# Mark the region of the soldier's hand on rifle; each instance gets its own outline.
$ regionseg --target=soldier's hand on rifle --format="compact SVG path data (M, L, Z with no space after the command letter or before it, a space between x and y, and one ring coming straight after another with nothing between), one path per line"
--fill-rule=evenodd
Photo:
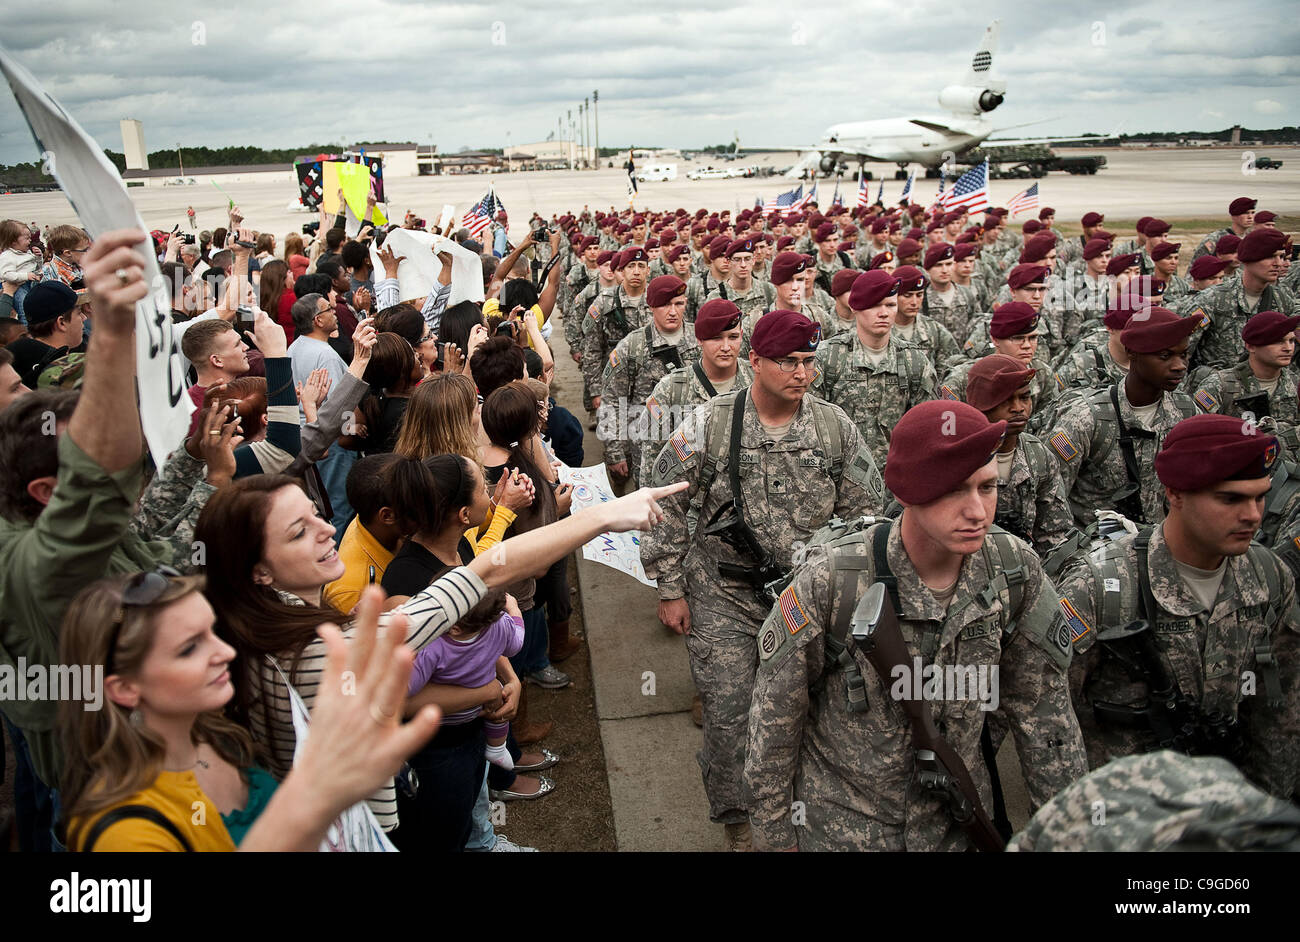
M684 598L667 600L660 600L658 604L657 613L662 625L680 635L689 633L691 623L689 606Z

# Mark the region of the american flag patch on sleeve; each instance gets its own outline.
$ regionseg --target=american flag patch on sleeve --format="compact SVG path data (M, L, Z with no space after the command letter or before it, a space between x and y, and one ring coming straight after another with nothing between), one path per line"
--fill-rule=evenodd
M592 304L588 310L588 314L594 319L598 319L599 315L598 304Z
M1089 625L1079 615L1070 601L1064 597L1058 601L1066 623L1070 630L1070 640L1072 644L1082 637L1091 630Z
M795 634L808 624L809 620L798 599L791 585L783 591L779 599L780 608L787 628L791 635Z
M944 398L956 401L960 399L949 386L945 384L940 386L940 391Z
M616 349L610 351L609 362L611 367L617 367L619 360L618 352Z
M1189 316L1198 318L1200 327L1207 327L1211 322L1211 320L1207 313L1202 308L1198 307Z
M662 414L662 408L655 398L652 396L647 399L647 409L649 414L653 419L658 420Z
M1206 390L1200 388L1193 396L1194 401L1203 409L1207 412L1213 412L1217 409L1218 401L1215 397Z
M1064 432L1057 432L1049 438L1050 443L1062 459L1066 461L1071 460L1078 455L1078 449Z
M685 462L689 458L695 453L682 431L678 431L671 436L670 443L681 462Z

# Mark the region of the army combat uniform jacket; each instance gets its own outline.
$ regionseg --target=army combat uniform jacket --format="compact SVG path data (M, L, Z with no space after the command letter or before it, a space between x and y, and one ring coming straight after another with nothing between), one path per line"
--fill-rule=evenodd
M1212 611L1207 612L1179 575L1160 526L1150 529L1146 568L1156 609L1155 636L1159 653L1183 694L1192 698L1204 714L1218 712L1228 723L1239 719L1245 748L1238 760L1246 774L1271 793L1289 799L1297 784L1297 751L1300 747L1300 617L1292 574L1270 550L1253 544L1245 554L1229 558ZM1108 642L1098 642L1099 633L1146 617L1140 597L1138 536L1131 533L1071 562L1059 578L1062 610L1070 627L1074 650L1070 687L1092 767L1157 747L1149 729L1101 725L1094 710L1095 702L1141 707L1150 693L1144 680L1128 676L1115 659L1102 654Z
M751 707L745 776L752 798L750 812L756 847L810 850L967 850L970 841L941 801L919 787L911 728L891 689L907 678L887 684L850 641L846 651L866 685L866 711L849 710L843 661L827 665L826 640L842 605L849 604L875 580L871 529L830 544L865 568L848 594L842 590L845 570L835 571L828 546L813 546L766 620L758 638L759 660ZM1037 556L1023 543L1005 535L988 535L982 549L963 560L955 592L946 612L923 584L903 547L899 525L888 526L887 561L898 585L900 627L914 665L976 670L997 678L998 702L945 682L942 698L930 702L937 727L971 772L985 808L991 808L991 791L979 744L986 716L1007 725L1014 737L1032 804L1035 808L1087 771L1083 745L1068 695L1070 640L1054 592ZM1017 560L1009 573L996 539L1006 540Z
M651 315L644 292L636 298L628 296L623 286L602 290L588 307L583 333L583 352L581 366L585 384L595 396L599 394L603 372L610 354L624 337L651 322Z
M998 501L994 523L1028 543L1041 556L1066 539L1075 526L1056 462L1044 444L1034 435L1022 432L1014 449L1009 482L998 484Z
M1276 435L1289 458L1300 458L1300 405L1297 401L1297 388L1300 383L1300 372L1292 368L1282 369L1272 395L1267 393L1253 373L1247 360L1229 369L1219 370L1201 378L1191 396L1201 412L1230 415L1241 419L1249 411L1257 427L1263 433Z
M953 289L945 296L936 291L933 285L929 285L926 289L921 313L928 316L946 328L954 338L960 337L964 338L969 335L971 321L980 311L977 293L973 287L953 284Z
M771 283L751 278L750 288L741 294L729 283L715 284L714 288L705 297L705 301L720 297L733 302L740 310L743 315L759 314L772 309L776 296L776 289Z
M1288 317L1295 315L1297 306L1294 298L1289 291L1275 284L1266 286L1256 305L1250 306L1246 296L1240 271L1230 279L1201 291L1183 296L1174 309L1181 315L1202 318L1203 327L1193 335L1190 352L1192 366L1209 366L1215 369L1231 368L1246 350L1240 332L1248 319L1256 313L1269 310L1277 311Z

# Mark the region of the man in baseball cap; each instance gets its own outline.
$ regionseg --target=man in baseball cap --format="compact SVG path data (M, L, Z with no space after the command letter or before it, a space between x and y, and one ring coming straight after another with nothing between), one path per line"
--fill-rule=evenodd
M71 351L84 349L83 329L86 319L79 304L77 292L60 281L51 280L37 283L29 291L25 304L28 334L16 340L7 348L13 355L13 367L28 388L36 390L41 372L51 363Z

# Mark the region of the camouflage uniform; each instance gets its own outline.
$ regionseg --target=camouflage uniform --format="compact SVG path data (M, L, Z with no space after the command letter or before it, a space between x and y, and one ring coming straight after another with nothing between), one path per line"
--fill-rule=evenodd
M842 255L848 254L837 252L830 262L824 261L818 251L814 260L816 272L815 281L816 285L829 294L835 273L850 266L846 264Z
M1276 285L1267 285L1256 306L1248 306L1240 271L1231 279L1186 297L1175 310L1185 316L1201 316L1209 322L1193 336L1194 346L1191 351L1193 365L1221 369L1233 366L1245 351L1241 331L1248 318L1261 311L1274 310L1288 316L1296 315L1296 301L1289 291Z
M1192 393L1193 399L1202 412L1223 414L1241 418L1252 403L1241 404L1242 399L1259 395L1266 396L1268 407L1267 416L1255 406L1254 414L1257 427L1265 433L1277 436L1286 454L1292 457L1300 457L1300 405L1297 401L1297 387L1300 383L1300 370L1288 368L1282 370L1273 393L1268 395L1254 375L1247 360L1229 369L1217 371L1201 378Z
M1071 291L1081 326L1081 330L1085 332L1093 325L1101 322L1108 310L1110 290L1110 279L1105 275L1095 279L1085 270L1071 273L1066 279Z
M560 310L567 312L573 305L574 299L592 282L598 280L598 269L588 269L579 256L564 279L559 298Z
M1021 433L1013 457L1009 481L1005 484L999 481L997 509L994 523L1028 543L1041 555L1067 538L1074 524L1058 469L1046 446L1033 434Z
M1214 248L1220 238L1234 231L1232 227L1228 226L1209 233L1203 239L1199 240L1190 260L1193 261L1202 256L1208 254L1213 254Z
M868 270L870 263L879 252L892 250L888 244L882 247L877 247L869 240L858 245L854 254L855 267L864 271Z
M935 319L924 314L918 314L914 320L909 334L906 327L896 322L890 334L924 351L935 371L937 377L944 376L966 359L961 347L944 325Z
M1159 523L1164 519L1164 488L1155 475L1154 458L1167 434L1178 421L1196 414L1198 410L1188 395L1177 391L1164 393L1149 431L1140 426L1121 384L1095 391L1084 399L1078 408L1060 412L1050 435L1045 437L1061 464L1062 479L1076 519L1085 526L1093 521L1093 510L1116 510L1122 495L1132 487L1126 468L1110 391L1116 389L1122 421L1132 437L1139 476L1137 486L1143 519L1134 522Z
M1067 390L1101 388L1123 380L1128 372L1116 364L1108 349L1109 333L1104 327L1086 335L1056 363L1056 377L1058 392L1064 394Z
M598 413L598 436L605 444L605 462L610 465L626 459L633 487L641 481L642 444L651 434L646 402L659 381L674 368L664 361L674 350L681 365L687 366L700 360L700 349L693 330L684 326L676 343L670 347L652 322L621 339L610 355L602 377L601 394L602 403Z
M1040 311L1040 332L1044 333L1053 359L1065 352L1076 343L1081 335L1085 318L1067 288L1066 281L1055 275L1049 275L1046 282L1047 289ZM995 299L994 308L1012 300L1010 287L1004 284ZM1048 328L1043 331L1043 324Z
M1036 371L1030 382L1030 392L1034 407L1028 428L1036 431L1045 425L1054 408L1057 395L1057 387L1050 365L1035 357L1028 366ZM938 398L965 401L967 379L970 371L976 361L969 360L960 363L944 378L937 391Z
M1281 276L1278 283L1287 290L1294 296L1300 289L1300 264L1292 263L1284 275Z
M650 480L650 463L657 455L674 430L683 422L686 415L695 408L706 404L719 393L708 391L693 365L669 372L655 386L646 403L651 422L651 435L642 451L642 472L640 481ZM729 391L747 387L753 382L752 370L746 358L738 357L736 374Z
M1147 566L1156 608L1155 644L1180 693L1191 698L1203 714L1218 712L1229 722L1240 721L1244 749L1238 764L1253 781L1279 797L1289 797L1297 784L1297 745L1300 741L1300 621L1293 575L1270 550L1253 544L1245 554L1228 558L1213 610L1207 613L1178 572L1161 527L1150 529ZM1141 602L1136 534L1127 534L1071 561L1058 580L1062 607L1074 641L1075 658L1070 671L1070 688L1091 765L1096 768L1116 757L1148 751L1158 746L1150 729L1101 724L1094 711L1094 702L1141 707L1150 695L1146 681L1130 677L1116 658L1103 655L1107 643L1096 644L1099 634L1147 617ZM1242 683L1249 675L1255 684Z
M616 237L609 233L601 231L598 244L601 251L618 251L621 247Z
M867 358L865 349L855 330L841 333L819 345L816 355L817 373L810 388L811 392L842 407L860 431L878 466L884 468L891 432L904 413L914 405L936 397L937 375L924 351L891 337L880 364L873 366Z
M1170 276L1162 296L1164 300L1164 306L1169 306L1170 302L1187 295L1192 292L1191 285L1187 278L1175 274Z
M583 352L581 364L585 385L596 395L601 387L603 372L610 354L624 336L644 327L652 318L644 290L636 299L628 296L622 286L601 290L594 302L588 307L583 329Z
M1082 234L1074 237L1062 238L1058 233L1058 260L1065 265L1072 265L1082 260L1082 253L1088 238Z
M927 287L921 312L945 327L954 338L968 336L970 322L980 311L977 294L973 288L954 284L946 299L931 284Z
M849 711L842 668L827 665L826 638L839 608L855 602L836 590L839 578L827 546L814 546L758 635L761 657L754 684L745 775L752 797L751 821L757 846L806 850L967 850L970 841L942 803L918 786L910 726L877 672L851 642L846 649L866 684L866 712ZM946 612L922 583L902 544L899 525L888 525L887 559L898 584L900 630L913 658L934 666L999 667L998 708L986 713L975 699L932 700L935 723L970 771L986 809L992 807L990 787L979 744L986 717L1010 727L1033 805L1038 806L1086 771L1083 744L1068 699L1069 637L1037 555L1015 538L986 536L984 550L964 558L953 597ZM1002 573L995 538L1013 542L1024 578L1017 607L1005 586L983 602L980 597ZM859 590L874 581L871 530L835 541L836 552L867 568L857 577ZM805 817L797 826L791 809L796 800Z
M717 284L705 297L705 301L715 298L721 297L731 301L740 309L742 315L759 314L772 309L776 296L776 289L771 283L751 279L751 284L748 290L741 294L729 283Z
M1044 804L1006 847L1011 852L1091 851L1155 852L1178 850L1205 851L1300 851L1300 809L1254 788L1229 761L1215 756L1191 757L1167 750L1119 758L1092 772ZM1099 822L1099 809L1106 815Z
M720 283L712 275L707 265L705 271L697 275L693 275L687 283L687 290L686 294L687 302L686 318L688 322L693 323L700 307Z
M715 421L728 424L713 430L729 451L729 422L738 392L720 395L680 426L654 462L650 480L655 487L687 479L691 488L660 500L666 520L641 538L641 557L647 576L657 579L659 599L688 598L692 625L686 641L694 680L704 705L704 743L699 757L713 821L743 823L750 804L742 782L746 742L745 732L758 653L755 637L770 608L770 601L760 602L750 582L722 574L718 564L753 568L749 554L736 551L720 537L702 533L711 520L729 510L733 499L725 457L717 467L709 454L710 428ZM765 550L775 555L777 565L789 570L798 545L835 515L846 518L880 513L885 497L883 481L856 429L840 409L805 395L785 437L775 443L746 396L741 442L740 473L746 520ZM817 414L834 423L841 453L838 468L817 430ZM701 478L707 467L715 471L707 494L702 493Z

